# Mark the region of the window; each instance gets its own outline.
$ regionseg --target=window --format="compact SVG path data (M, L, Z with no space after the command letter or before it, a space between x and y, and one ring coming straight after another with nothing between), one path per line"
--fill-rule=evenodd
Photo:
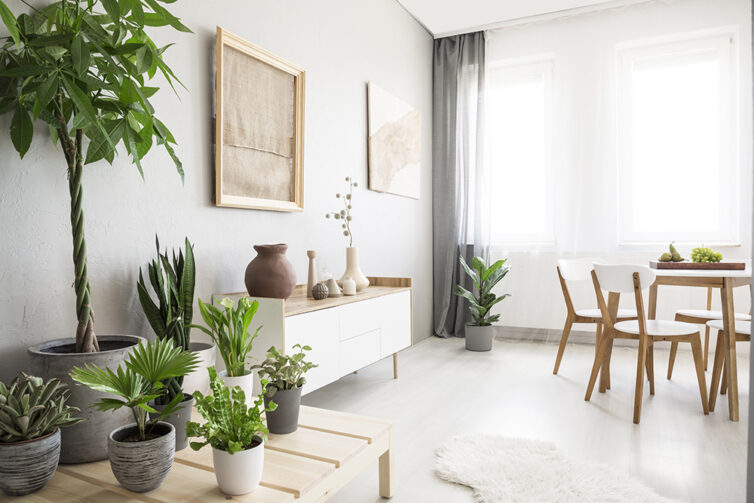
M538 60L499 62L491 65L487 74L487 122L489 129L489 159L491 186L490 208L491 212L491 239L493 243L554 243L554 233L551 176L551 113L552 64L550 60Z
M618 48L618 117L619 213L618 238L620 243L666 243L671 240L699 243L738 243L738 189L734 109L736 98L732 62L732 36L727 34L656 44L633 44Z

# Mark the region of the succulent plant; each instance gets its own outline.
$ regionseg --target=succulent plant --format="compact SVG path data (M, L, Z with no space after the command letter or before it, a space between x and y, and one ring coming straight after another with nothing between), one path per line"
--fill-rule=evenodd
M16 378L9 387L0 381L0 443L8 443L34 439L52 433L56 428L70 426L84 420L73 416L79 412L78 408L65 405L70 393L69 387L57 379L52 379L46 382L41 378L23 374Z

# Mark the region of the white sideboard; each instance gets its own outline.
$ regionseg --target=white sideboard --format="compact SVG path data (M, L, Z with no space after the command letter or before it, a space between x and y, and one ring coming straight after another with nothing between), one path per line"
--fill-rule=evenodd
M394 278L370 277L370 287L354 296L331 297L320 301L306 297L306 285L298 285L289 299L255 298L260 304L251 329L262 326L259 336L255 342L250 361L256 363L263 359L268 348L273 345L290 354L295 344L307 345L312 348L308 359L319 365L306 374L307 383L304 387L304 395L388 356L393 356L394 379L398 377L397 353L412 344L412 278ZM243 293L217 294L213 298L230 297L234 300L247 295ZM222 360L218 357L219 366Z

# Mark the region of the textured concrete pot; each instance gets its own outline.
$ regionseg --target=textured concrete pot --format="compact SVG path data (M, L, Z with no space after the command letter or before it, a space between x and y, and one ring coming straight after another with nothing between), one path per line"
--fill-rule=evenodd
M465 346L467 350L474 351L490 351L492 347L492 343L495 332L495 326L486 326L466 325L465 330Z
M53 433L35 439L12 443L0 443L0 488L6 494L12 496L19 496L32 493L44 487L54 474L58 464L61 441L60 429L56 429Z
M248 265L245 272L245 285L250 296L287 299L291 295L296 283L295 269L285 254L288 248L288 244L276 244L272 245L255 245L254 248L258 254Z
M270 433L279 434L284 434L291 433L297 430L298 424L302 388L298 387L290 390L279 390L270 398L265 393L264 400L266 409L271 401L277 404L276 411L266 412L266 421Z
M121 441L137 433L137 428L135 423L115 429L109 436L109 458L112 472L123 487L131 491L140 493L154 490L160 486L172 467L175 450L175 429L172 424L160 421L155 425L152 432L161 436L145 441L129 442Z
M145 339L137 336L126 335L98 336L98 340L101 351L94 353L75 353L75 340L71 338L52 340L30 348L30 373L45 379L57 378L69 385L72 393L66 404L80 408L84 421L73 426L62 429L60 463L82 463L102 460L108 457L108 436L111 431L132 421L132 413L127 409L101 412L91 407L93 403L101 398L113 396L73 382L68 373L75 367L82 367L86 365L95 365L100 368L109 368L114 370L126 359L132 348Z
M161 420L173 425L175 429L175 451L179 451L188 447L188 438L186 435L186 424L191 418L192 408L194 404L194 399L192 395L184 393L184 398L179 407L173 414ZM168 405L153 404L150 405L155 409L162 412ZM150 413L150 419L154 419L159 414Z
M264 441L258 445L250 449L230 454L225 451L213 448L213 466L219 488L222 493L232 496L247 494L255 490L259 485L262 476L264 461Z
M198 342L191 342L188 349L199 358L198 367L195 371L185 376L183 381L182 388L185 393L192 394L197 390L206 396L210 391L210 381L207 369L211 366L215 365L216 353L216 346L210 343Z
M254 373L252 372L242 376L228 376L225 370L218 373L218 376L222 379L226 386L232 390L233 387L238 386L243 390L246 398L246 403L249 405L254 402Z

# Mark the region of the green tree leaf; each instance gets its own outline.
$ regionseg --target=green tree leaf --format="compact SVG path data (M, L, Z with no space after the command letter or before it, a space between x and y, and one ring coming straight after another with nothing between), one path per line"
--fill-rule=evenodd
M22 159L30 147L33 136L33 123L29 115L28 111L19 105L16 109L11 122L10 133L11 139L14 146Z
M115 149L115 145L111 141L109 136L97 116L96 111L92 105L88 96L77 86L64 76L62 78L65 89L77 108L90 122L92 126L96 127L113 149Z
M44 82L40 86L37 90L33 111L34 119L38 118L43 109L51 102L58 88L58 78L56 74L53 74Z
M13 14L4 2L3 0L0 0L0 20L2 20L7 29L16 45L20 47L20 39L18 27L15 16Z
M74 69L79 76L84 75L88 70L90 63L90 52L88 47L82 36L79 33L73 40L71 47L71 52Z

